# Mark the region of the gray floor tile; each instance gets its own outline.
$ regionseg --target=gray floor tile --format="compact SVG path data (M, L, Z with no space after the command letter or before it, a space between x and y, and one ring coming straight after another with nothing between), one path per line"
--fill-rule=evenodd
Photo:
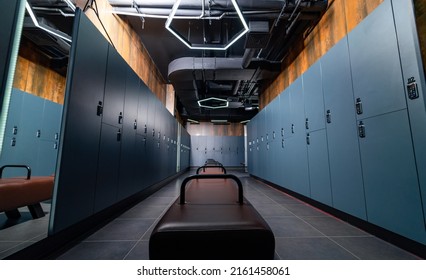
M332 216L325 216L323 217L303 217L304 220L320 231L324 234L328 236L368 236L369 234L351 225L336 218Z
M164 206L145 206L141 205L143 206L137 206L127 211L120 216L119 215L119 219L142 218L146 218L157 219L164 212L165 208Z
M333 240L350 251L360 259L369 260L408 260L419 259L418 257L393 245L386 242L376 237L371 236L369 237L332 237L331 239Z
M264 204L258 207L255 207L260 214L264 217L279 216L277 217L289 216L293 216L295 215L282 206L278 204Z
M149 260L149 243L146 241L139 241L133 249L129 252L125 258L127 260Z
M48 225L48 217L44 217L39 219L34 220L30 220L25 222L6 229L0 230L0 241L28 241L37 237L43 234L47 237Z
M276 238L276 251L281 259L292 260L353 260L357 258L343 248L327 238Z
M284 206L290 211L297 216L303 217L308 216L315 216L313 217L320 216L326 216L330 215L320 210L309 205L303 203L291 204L287 204L279 203Z
M2 259L11 255L12 254L17 252L29 246L34 244L36 242L30 241L26 242L0 242L0 248L1 246L0 253L0 259Z
M64 260L122 260L136 243L136 241L116 241L108 242L105 241L101 242L81 242L59 257L57 259Z
M304 221L296 217L289 216L287 217L265 217L265 219L270 226L276 238L277 237L312 237L323 236L323 234Z
M111 222L87 238L87 240L94 241L114 241L138 241L144 234L153 223L156 219L116 219Z

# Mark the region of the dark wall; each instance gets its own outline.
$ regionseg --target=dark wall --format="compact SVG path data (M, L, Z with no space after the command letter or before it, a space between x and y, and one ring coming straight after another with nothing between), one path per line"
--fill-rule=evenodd
M110 45L82 12L78 10L76 14L67 80L61 138L51 216L49 234L54 234L83 220L175 174L177 161L177 122L156 97L132 70L114 48Z
M423 92L425 85L423 72L414 25L413 8L396 1L384 1L381 5L316 63L258 114L247 126L249 173L275 184L415 241L426 244L425 218L426 166L425 141L426 114Z

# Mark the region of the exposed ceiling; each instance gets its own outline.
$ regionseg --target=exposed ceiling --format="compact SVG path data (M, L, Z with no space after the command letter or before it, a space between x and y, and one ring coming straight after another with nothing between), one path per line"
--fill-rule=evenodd
M166 82L173 84L177 99L177 108L183 119L191 119L199 121L224 120L232 123L250 119L256 114L262 89L280 73L282 61L294 43L308 33L319 20L327 8L328 0L181 0L170 26L181 38L180 40L165 28L166 21L172 11L176 0L108 0L113 8L113 12L128 20L132 27L137 33ZM67 62L70 44L67 39L71 36L75 0L29 0L37 21L36 25L27 10L24 28L24 37L39 46L39 50L52 61L53 66L60 71ZM233 3L237 3L249 31L226 50L190 49L182 41L186 42L193 46L224 47L243 31L245 27ZM200 106L197 101L212 97L217 99L208 101L209 106ZM217 106L221 108L210 108Z
M195 50L188 47L165 28L165 23L176 0L109 0L115 13L127 18L141 39L165 80L173 84L177 98L178 110L183 118L204 121L217 119L235 122L251 119L256 113L262 88L280 73L282 61L293 44L314 27L327 8L328 0L236 0L250 30L226 50ZM222 47L232 40L244 27L231 0L181 0L171 25L176 32L193 46L215 46ZM228 107L215 109L200 107L197 101L212 97L228 100Z

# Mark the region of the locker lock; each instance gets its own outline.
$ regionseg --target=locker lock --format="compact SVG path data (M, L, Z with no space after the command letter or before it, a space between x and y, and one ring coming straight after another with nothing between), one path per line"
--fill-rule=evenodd
M275 131L273 131L273 139L277 138L276 137Z
M365 126L363 122L364 121L360 121L358 125L358 133L360 138L365 138L366 136Z
M120 112L118 118L118 124L122 124L123 120L123 114L124 113Z
M144 128L144 132L146 135L147 131L147 125L145 123Z
M133 125L135 131L137 128L137 121L136 118Z
M407 91L409 99L415 99L419 97L419 94L416 82L414 77L412 77L408 79L407 87Z
M13 135L17 135L18 130L17 126L14 126L12 130Z
M16 139L14 136L11 141L11 145L12 147L16 146Z
M36 135L37 138L40 138L41 136L41 131L39 130L37 130Z
M358 115L361 115L363 112L362 103L361 98L357 98L356 101L356 111Z
M120 129L118 129L117 134L117 140L118 142L121 141L121 136L122 134Z
M284 137L284 130L285 129L281 128L281 136Z
M307 146L308 145L310 145L310 134L308 133L306 137Z
M285 142L283 138L281 142L281 147L284 148L285 146Z
M295 132L294 126L295 127L293 123L291 126L291 131L293 135Z
M331 123L331 112L332 111L328 110L326 112L326 121L327 123Z
M305 120L305 127L308 131L309 127L309 120L307 117Z
M97 116L101 116L103 112L103 106L102 101L99 101L97 107Z

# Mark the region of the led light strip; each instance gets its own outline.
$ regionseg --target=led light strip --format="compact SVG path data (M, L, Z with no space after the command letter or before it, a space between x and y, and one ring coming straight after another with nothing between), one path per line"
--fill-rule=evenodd
M212 109L227 108L229 106L229 102L225 99L218 98L214 97L210 97L210 98L199 100L197 101L199 106L202 107ZM226 102L226 105L218 106L213 106L203 105L202 102L205 102L210 100L218 100L216 101Z
M249 31L248 25L247 24L236 1L237 0L231 0L232 3L244 28L244 30L233 39L224 46L220 46L216 47L211 45L199 46L194 46L179 34L170 26L172 21L175 17L178 8L182 0L177 0L173 6L172 10L167 19L165 24L165 28L170 32L190 49L199 50L226 50L243 36ZM203 4L204 6L204 0L201 0Z

